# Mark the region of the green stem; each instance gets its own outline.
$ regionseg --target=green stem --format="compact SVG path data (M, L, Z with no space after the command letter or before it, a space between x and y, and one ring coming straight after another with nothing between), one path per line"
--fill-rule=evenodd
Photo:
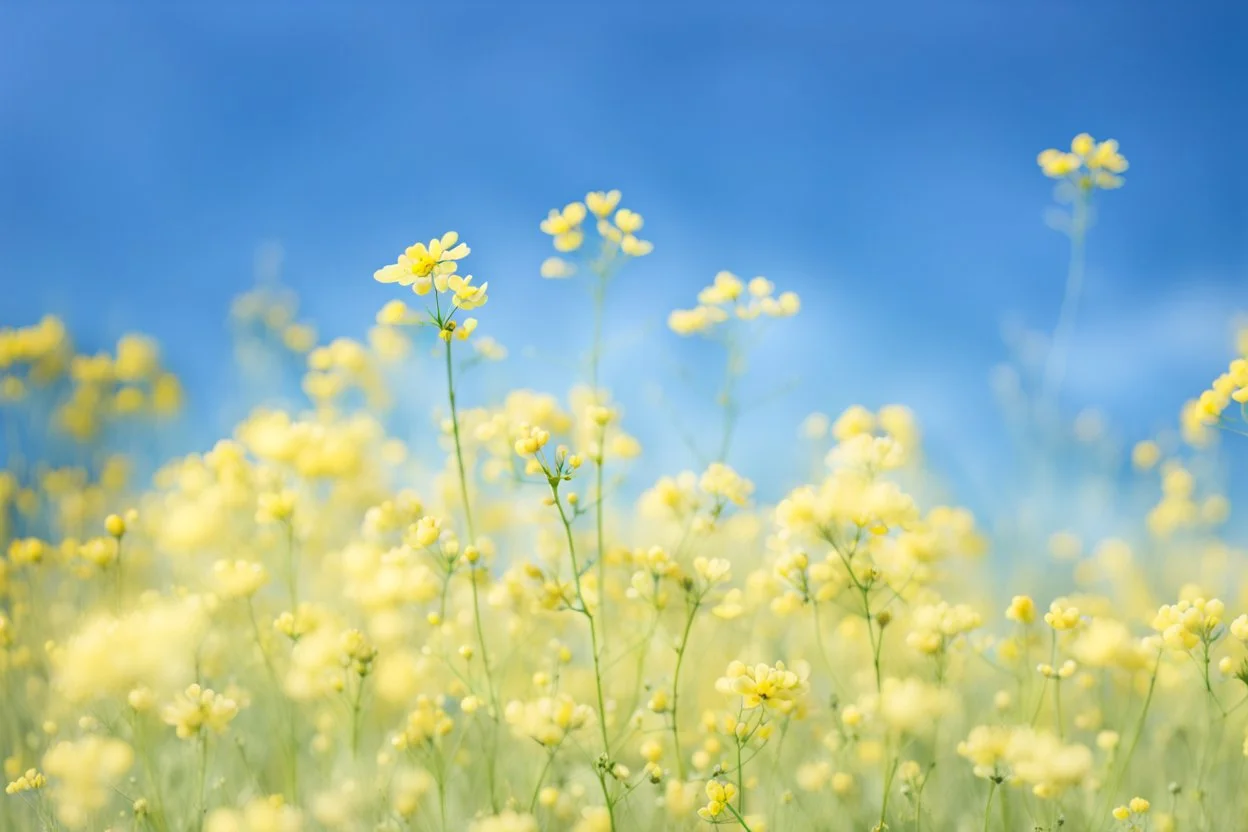
M1083 284L1085 265L1085 243L1088 214L1088 192L1080 188L1073 205L1070 232L1071 246L1065 290L1058 320L1050 347L1044 380L1045 400L1052 402L1057 398L1064 374L1069 343L1073 332Z
M543 782L552 764L555 754L558 749L558 745L555 748L548 752L545 763L539 773L536 784L533 791L529 805L529 814L533 814L539 798Z
M882 798L882 804L877 829L883 830L887 829L886 822L888 809L891 797L892 785L899 762L895 755L889 755L885 755L885 764L886 768L883 785L884 790Z
M990 786L988 794L984 813L983 832L989 832L990 826L990 814L997 785L996 780L990 780Z
M598 585L603 648L607 645L606 583L605 562L604 508L603 489L606 425L603 425L598 438L598 452L595 460L595 513ZM598 279L594 286L593 299L593 330L590 361L590 383L595 403L599 405L600 370L605 303L608 275L605 266L597 271Z
M297 730L294 709L294 704L285 699L278 673L264 645L256 616L252 599L247 597L246 602L249 619L254 637L274 689L274 693L279 701L285 703L283 708L288 718L287 766L290 786L290 797L293 804L298 805L298 751Z
M287 552L287 584L291 613L293 617L298 615L298 572L297 557L292 518L286 518L284 522L286 534Z
M1061 689L1061 679L1060 677L1054 681L1054 692L1055 714L1059 739L1064 739L1064 724L1062 712L1062 706L1060 693Z
M116 549L115 556L115 567L114 586L115 604L117 612L120 613L123 605L124 584L123 580L122 541L123 537L116 537L115 542Z
M589 626L596 692L599 715L599 725L605 756L610 764L610 743L607 729L605 703L596 626L594 617L585 601L580 576L580 570L570 521L559 497L558 486L559 480L552 477L549 482L554 502L564 528L570 556L575 589L580 613L584 615ZM609 813L610 829L616 829L613 803L604 777L600 775L599 779Z
M1110 787L1105 793L1107 802L1099 809L1096 818L1105 817L1108 811L1108 807L1126 775L1134 753L1144 730L1149 710L1155 690L1163 651L1159 650L1151 677L1149 687L1140 713L1134 729L1132 739L1124 756L1120 767Z
M724 412L723 431L719 451L715 461L726 462L739 413L737 404L734 397L734 392L738 371L737 363L739 359L739 351L734 341L730 340L726 341L726 360L724 386L720 394L720 402Z
M746 793L742 760L742 742L739 736L736 739L736 759L738 790L738 808L741 815L744 815L746 807L745 797Z
M598 582L598 589L603 646L605 651L607 643L607 622L610 618L607 613L606 560L604 522L604 504L603 491L605 442L606 430L605 425L600 433L598 455L595 461L595 517L597 560L596 567Z
M133 730L133 736L143 770L150 784L152 790L157 818L159 818L161 827L168 830L168 818L165 812L163 797L163 790L153 765L149 746L145 740L145 733L143 729L142 716L134 713ZM155 820L151 820L151 825L156 826Z
M751 828L749 827L741 813L740 813L730 804L725 804L725 806L738 822L744 831L745 832L752 832Z
M479 589L477 583L475 565L469 563L469 576L472 595L474 622L484 670L490 706L490 715L495 724L487 753L489 760L487 767L491 803L496 813L499 807L496 791L497 727L499 713L488 648L485 637L480 608ZM468 545L475 545L475 531L471 509L457 410L454 381L451 340L445 340L445 362L448 398L451 417L460 490L468 536Z
M868 628L869 637L872 649L874 674L877 694L882 693L881 655L883 636L882 627L877 637L875 630L875 623L871 615L869 590L867 586L861 585L861 592L864 608L864 614Z
M839 681L826 648L823 632L818 600L812 599L811 604L813 612L815 637L818 649L825 666L834 690L839 693L841 689Z
M675 753L679 777L682 781L686 775L685 764L680 744L678 717L680 675L692 627L700 602L695 600L690 607L688 615L677 652L677 659L673 675L672 694L671 725Z
M204 793L207 776L208 750L208 737L201 731L199 741L200 747L198 777L196 791L196 808L195 829L202 831L206 813L205 797Z
M358 676L356 689L352 707L351 742L352 758L353 762L358 760L361 710L361 701L366 677Z
M440 771L437 780L438 803L439 811L440 828L443 832L447 832L448 828L446 814L446 788L445 775L444 771Z

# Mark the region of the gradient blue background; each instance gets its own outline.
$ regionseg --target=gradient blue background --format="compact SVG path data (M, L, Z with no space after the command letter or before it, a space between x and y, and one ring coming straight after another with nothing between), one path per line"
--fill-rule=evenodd
M622 187L627 205L644 213L655 251L613 286L607 377L667 471L689 463L680 446L664 441L654 385L693 422L709 409L710 390L676 384L672 362L696 363L706 350L667 333L662 320L721 269L768 277L804 296L802 316L772 333L756 357L752 396L794 379L802 386L746 417L738 459L747 470L797 472L791 437L806 412L901 401L916 408L937 457L973 495L989 493L1007 445L987 378L1004 358L1003 321L1048 331L1055 324L1065 272L1066 241L1041 222L1051 191L1033 164L1036 152L1084 130L1118 138L1131 163L1126 189L1106 195L1090 245L1088 283L1065 393L1068 411L1101 405L1126 440L1174 423L1178 407L1225 364L1248 261L1248 190L1243 169L1247 20L1240 3L972 2L790 5L482 4L214 3L180 9L102 2L0 4L0 325L28 323L49 309L65 314L86 347L141 328L164 340L169 363L186 377L201 444L226 426L233 376L226 318L230 297L252 285L256 247L274 239L286 250L283 276L326 335L361 335L392 289L374 284L370 274L409 242L455 228L473 246L472 271L492 285L481 327L513 349L498 381L563 390L568 369L548 359L561 344L586 342L585 297L574 283L542 281L536 271L550 244L536 227L546 210L597 188ZM414 372L414 384L437 392L433 367Z

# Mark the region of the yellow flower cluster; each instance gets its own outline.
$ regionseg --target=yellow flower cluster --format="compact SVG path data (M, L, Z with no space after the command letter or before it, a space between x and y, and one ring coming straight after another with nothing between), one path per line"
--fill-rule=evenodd
M1183 437L1190 444L1196 447L1203 447L1209 444L1215 436L1212 428L1231 426L1232 430L1242 430L1243 423L1248 422L1245 407L1248 402L1248 329L1241 329L1237 338L1237 357L1231 360L1227 370L1215 378L1211 385L1196 398L1188 401L1183 405L1180 415L1180 425Z
M208 729L218 734L224 733L229 724L239 713L239 705L233 699L193 684L162 710L162 718L166 724L173 726L179 738L188 739L198 736L202 730Z
M47 784L46 777L34 768L29 769L20 776L6 785L5 793L9 795L19 794L19 793L41 789Z
M907 637L907 643L916 650L928 655L934 655L947 649L950 643L979 628L982 624L982 617L969 606L960 604L951 606L945 600L936 604L922 606L914 609L912 628Z
M1065 744L1055 735L1026 726L1003 727L977 726L958 747L958 753L973 764L976 777L1011 779L1030 786L1036 796L1044 798L1054 797L1083 781L1090 773L1093 763L1092 750L1080 744Z
M113 790L134 764L134 750L124 741L95 735L89 735L77 741L61 741L46 752L41 767L51 784L52 796L56 804L56 818L69 829L87 829L92 817L109 803L113 795Z
M1188 651L1217 637L1220 633L1220 627L1225 611L1225 605L1218 599L1195 598L1191 600L1181 600L1174 604L1161 606L1152 620L1151 627L1159 633L1165 646L1175 650Z
M242 809L217 809L210 813L205 820L204 832L301 832L306 828L303 822L302 814L298 809L285 804L280 794L264 798L258 798L250 801Z
M60 430L82 444L96 438L107 425L122 420L170 417L180 409L183 396L179 379L161 366L158 344L150 338L133 332L118 339L113 353L77 354L62 321L49 315L33 326L18 328L0 328L0 407L21 403L33 394L57 396L53 419ZM69 384L53 390L53 385L64 378Z
M554 392L461 383L464 372L506 353L464 316L488 301L487 287L460 273L470 252L453 232L408 247L375 279L412 288L428 307L386 297L364 336L322 341L281 287L254 290L235 304L234 334L262 400L215 443L171 460L131 448L116 398L141 389L140 419L156 415L155 390L169 376L152 341L129 335L106 354L78 354L59 319L0 332L0 415L18 429L0 445L0 747L7 784L0 829L201 830L205 832L450 832L626 832L642 830L978 829L1237 829L1248 803L1238 778L1248 729L1248 604L1242 552L1222 530L1232 510L1211 446L1197 453L1161 432L1132 446L1130 493L1100 472L1070 487L1072 500L1112 495L1121 512L1075 511L1036 482L992 481L1021 503L983 521L953 501L910 409L893 404L811 414L795 431L805 469L792 481L733 443L778 427L780 416L745 430L741 417L754 402L744 360L761 328L727 323L796 314L797 295L723 273L669 323L680 333L709 333L726 352L691 377L725 379L711 397L722 417L689 426L690 461L653 428L653 407L633 407L606 353L618 306L603 302L610 281L652 247L639 237L644 222L611 190L550 213L542 226L561 254L541 266L547 277L587 272L592 302L585 365ZM1126 168L1114 144L1080 137L1070 152L1045 154L1044 171L1081 190L1079 206ZM1123 455L1083 422L1068 431L1042 430L1035 449L1053 459L1103 462ZM1233 428L1233 408L1218 398L1180 417L1185 434ZM96 394L95 432L65 437L59 413L81 411ZM639 436L654 437L651 480L638 481ZM1242 367L1236 363L1212 393L1235 402ZM1137 797L1172 782L1165 812ZM410 418L412 400L436 393L428 419ZM298 403L278 404L267 392L301 390ZM580 346L561 328L567 357Z
M512 701L506 707L505 718L517 736L527 737L546 747L558 746L573 732L593 721L594 715L592 708L586 705L577 704L566 692L528 702Z
M725 783L715 780L709 780L706 785L705 790L708 801L706 805L698 809L697 816L709 821L719 818L737 794L737 788L731 783Z
M551 236L554 248L564 254L581 250L585 237L583 224L590 214L595 218L595 229L602 243L597 259L604 265L620 256L636 258L653 252L653 244L636 236L645 223L643 217L635 211L618 207L622 195L618 189L605 192L597 191L588 193L583 201L569 203L562 210L552 209L540 225L541 231ZM548 278L565 278L577 273L576 265L563 258L551 257L544 261L541 267L541 276Z
M762 663L751 666L739 661L734 661L726 668L725 675L716 682L716 689L727 695L740 696L742 707L748 710L761 706L785 714L792 711L809 689L805 676L787 668L782 661L773 666Z
M1128 804L1119 806L1113 809L1112 815L1115 820L1128 822L1127 829L1141 829L1142 818L1150 811L1151 805L1149 801L1140 797L1133 797Z
M1110 189L1121 187L1123 183L1120 174L1128 169L1127 159L1119 152L1117 141L1111 139L1098 142L1089 134L1081 133L1072 140L1069 153L1050 148L1042 151L1037 158L1037 162L1046 176L1056 179L1067 179L1077 184L1081 189L1088 190L1093 188Z
M697 298L699 306L685 310L676 310L670 313L667 323L670 329L680 335L706 334L718 325L733 319L749 321L763 316L777 318L795 316L800 309L800 299L796 293L787 291L775 296L775 285L762 276L745 281L730 272L722 271L715 275L712 283L700 291Z
M460 242L457 232L451 231L426 243L417 242L403 251L395 262L376 271L373 276L377 282L410 287L416 295L423 297L433 293L436 308L429 311L429 323L435 326L441 339L448 342L453 338L464 340L477 328L476 318L466 318L461 321L452 320L455 312L462 310L466 312L482 307L488 301L488 281L474 286L472 275L462 276L456 272L460 262L471 252L467 244ZM402 306L391 303L378 316L378 324L390 326L421 322ZM445 310L441 299L447 295Z

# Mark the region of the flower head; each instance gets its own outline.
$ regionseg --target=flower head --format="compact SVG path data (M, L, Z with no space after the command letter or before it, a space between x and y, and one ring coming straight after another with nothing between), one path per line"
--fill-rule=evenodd
M1120 152L1117 141L1111 139L1099 142L1087 133L1081 133L1072 140L1070 151L1066 152L1051 148L1043 151L1037 156L1037 162L1046 176L1055 179L1070 180L1085 190L1118 188L1124 183L1120 175L1128 169L1128 162Z
M753 709L761 706L786 714L792 711L809 688L804 675L788 669L782 661L773 666L762 663L751 666L738 661L732 661L724 674L716 683L716 689L721 693L741 696L744 709Z

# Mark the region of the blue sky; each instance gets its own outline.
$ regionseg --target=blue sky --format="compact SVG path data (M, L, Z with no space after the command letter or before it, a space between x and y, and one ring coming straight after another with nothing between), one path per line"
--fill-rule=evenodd
M741 464L775 469L794 464L793 430L806 412L899 401L915 406L936 450L975 487L987 489L1004 441L987 378L1006 353L1001 326L1012 319L1045 330L1056 321L1065 266L1065 241L1041 222L1051 191L1033 165L1036 152L1082 131L1118 138L1131 163L1126 189L1106 196L1091 242L1087 292L1072 355L1066 406L1101 405L1131 439L1171 423L1179 405L1223 366L1248 264L1248 188L1242 166L1245 11L1233 2L908 2L865 4L520 4L185 3L101 3L1 3L0 18L0 325L30 322L47 309L65 314L88 346L140 328L164 339L170 363L187 377L201 423L220 429L219 403L233 382L225 318L230 298L250 285L256 246L276 239L286 252L284 277L326 334L361 334L389 292L370 275L407 243L455 227L473 246L473 271L492 285L481 325L514 350L500 381L560 389L567 374L548 360L523 358L525 344L547 355L587 337L578 288L536 276L549 244L536 227L544 212L594 188L621 187L628 205L644 213L656 251L614 286L607 377L640 424L660 412L649 392L656 384L695 421L702 401L673 383L672 361L695 363L705 351L665 332L661 321L721 269L764 275L804 296L803 315L771 336L757 355L754 396L776 381L801 380L800 388L746 417ZM670 466L681 467L680 452L640 426Z

